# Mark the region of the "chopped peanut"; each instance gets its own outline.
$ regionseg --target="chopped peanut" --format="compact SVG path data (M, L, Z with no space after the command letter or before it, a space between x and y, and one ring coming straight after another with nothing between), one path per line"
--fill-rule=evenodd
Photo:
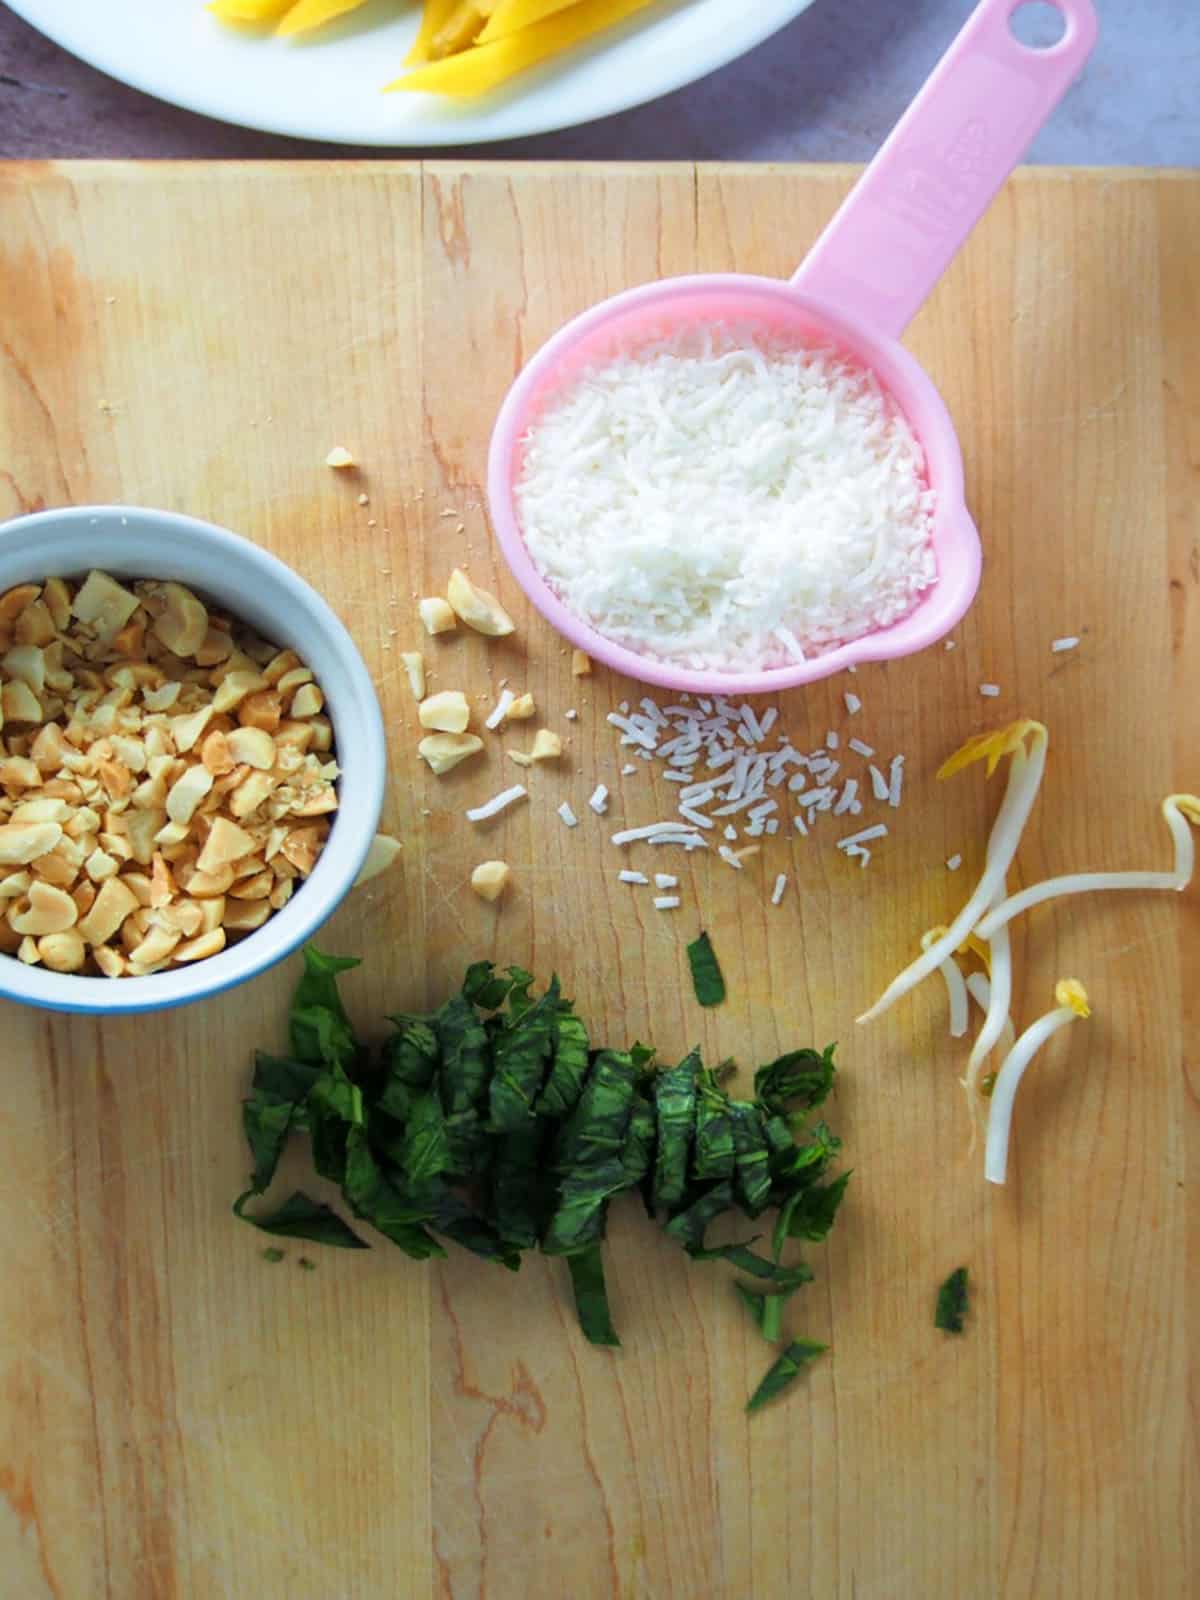
M56 846L63 836L63 830L60 824L49 822L37 822L0 824L0 865L25 865L44 855Z
M592 661L585 651L575 648L572 652L572 674L576 677L582 677L590 675L592 670Z
M457 629L457 621L454 610L447 600L437 597L428 597L420 600L418 607L420 618L427 632L431 636Z
M176 962L190 962L203 959L218 953L225 947L226 935L224 928L217 927L175 947L173 957Z
M110 878L101 886L91 910L78 923L79 932L93 946L105 945L114 935L128 916L137 908L138 901L131 889L119 878Z
M324 707L324 697L319 687L311 682L302 685L294 694L289 710L289 716L294 719L303 719L321 713Z
M254 727L273 733L278 727L281 719L282 709L280 696L275 691L257 691L242 701L238 709L238 722L244 726Z
M0 691L0 713L5 723L40 723L43 715L41 703L29 685L21 679L15 678L4 683Z
M200 764L187 768L171 787L166 797L166 811L170 820L182 823L189 822L201 800L206 796L213 785L213 775Z
M524 720L532 718L535 714L535 704L532 694L525 693L515 699L509 707L506 715L508 720Z
M543 728L537 731L530 754L531 761L553 760L560 757L562 753L562 742L558 734L550 730Z
M222 924L223 928L247 932L262 926L268 919L272 909L268 899L246 901L232 900L227 902Z
M436 775L440 776L451 770L462 762L483 749L483 741L476 735L464 733L460 734L437 733L421 740L418 745L418 752Z
M176 581L121 581L95 570L82 581L57 578L15 586L0 597L0 954L60 972L136 976L207 956L265 923L312 871L328 838L339 773L323 691L296 652L271 645Z
M7 919L14 931L25 936L36 936L60 932L75 925L79 915L74 900L63 889L52 884L36 880L31 883L28 897L16 903L8 912Z
M91 626L100 638L112 637L138 609L138 596L121 586L105 573L93 570L75 595L71 609L74 616L80 621Z
M422 727L447 733L462 734L470 722L470 706L463 691L453 690L435 693L421 702L418 708L418 718Z
M179 583L169 582L162 587L166 606L153 623L153 633L175 655L181 657L192 656L203 644L208 632L209 620L206 608L192 592Z
M420 652L401 652L401 658L414 698L419 702L425 698L426 690L426 681L424 659Z
M57 932L42 936L38 941L38 952L41 963L51 970L62 973L79 972L86 962L87 949L83 939L74 927Z
M23 611L32 604L37 601L42 592L38 585L29 583L16 586L0 596L0 629L12 628Z
M488 902L495 902L503 892L511 876L511 869L505 861L496 860L483 862L475 868L471 875L470 884L474 892Z
M369 881L389 868L400 854L401 842L388 835L376 833L354 883L355 887Z
M452 571L447 588L447 599L455 614L473 630L492 637L508 636L515 631L515 626L507 613L493 595L473 584L461 569L456 568Z
M276 759L276 745L270 734L259 726L244 726L235 729L228 734L226 741L228 750L234 761L262 771L271 771Z

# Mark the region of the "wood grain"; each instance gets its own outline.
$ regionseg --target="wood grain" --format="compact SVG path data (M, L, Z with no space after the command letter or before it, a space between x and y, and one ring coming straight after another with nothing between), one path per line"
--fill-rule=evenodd
M279 971L215 1005L127 1024L4 1009L0 1169L7 1220L0 1252L0 1592L21 1600L189 1597L640 1600L1045 1596L1154 1600L1196 1589L1196 1397L1189 1384L1200 1235L1185 1185L1197 1161L1198 901L1101 899L1032 917L1017 940L1023 1015L1036 1015L1058 974L1085 978L1097 1013L1031 1072L1021 1096L1012 1182L989 1192L965 1157L959 1066L933 986L865 1033L851 1019L979 865L993 796L976 776L935 787L936 762L964 736L1004 713L1044 715L1053 737L1046 791L1021 858L1022 875L1165 859L1155 805L1168 789L1199 786L1200 180L1172 174L1023 172L1011 183L910 334L958 422L989 568L956 651L859 671L863 734L909 755L909 799L866 876L826 850L777 842L743 875L692 858L682 869L686 912L666 919L617 882L606 824L563 830L553 807L608 782L615 816L648 822L669 802L645 772L627 780L603 714L633 689L602 675L573 681L564 649L527 610L490 547L480 491L489 422L516 368L563 319L617 288L699 267L787 273L847 190L853 174L827 169L375 165L238 167L12 166L0 169L0 517L68 501L126 500L200 513L270 546L322 589L355 633L379 685L393 748L388 822L405 840L402 868L349 900L324 943L368 958L346 989L361 1026L443 995L473 957L555 968L599 1033L758 1059L787 1042L841 1038L845 1075L831 1114L856 1173L852 1200L797 1313L804 1331L836 1348L787 1403L747 1424L741 1405L765 1364L721 1273L689 1268L629 1208L612 1229L618 1356L582 1342L553 1264L493 1275L459 1258L426 1270L384 1252L271 1265L227 1210L246 1167L236 1118L251 1043L278 1040L292 974ZM413 603L458 561L502 595L520 623L513 642L461 638L427 651L436 684L492 700L502 677L530 690L569 739L565 768L510 817L476 834L460 813L511 778L499 756L438 783L417 768L415 713L396 657L418 641ZM682 950L699 917L712 931L729 978L729 1005L698 1016ZM802 749L842 722L841 683L785 697L780 717ZM935 1285L962 1261L977 1285L969 1336L951 1344L931 1328ZM465 890L470 867L493 852L513 862L515 891L498 912ZM321 465L336 442L364 463L356 482ZM777 912L765 903L774 872L793 867L797 887ZM1081 633L1075 654L1051 656L1051 638Z

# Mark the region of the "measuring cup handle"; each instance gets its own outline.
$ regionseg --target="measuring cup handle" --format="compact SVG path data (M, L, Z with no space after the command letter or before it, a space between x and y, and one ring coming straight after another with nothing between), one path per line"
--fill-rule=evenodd
M1097 20L1091 0L1052 0L1067 24L1063 38L1046 50L1024 46L1011 32L1010 19L1023 0L982 0L923 88L791 280L800 291L859 317L874 329L898 337L912 319L1086 61L1097 37Z

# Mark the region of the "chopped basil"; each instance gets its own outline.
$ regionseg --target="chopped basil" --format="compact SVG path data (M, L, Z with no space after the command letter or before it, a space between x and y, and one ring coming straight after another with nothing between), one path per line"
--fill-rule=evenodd
M806 1339L796 1339L790 1343L768 1370L745 1407L748 1413L753 1413L784 1392L810 1363L827 1350L828 1346Z
M943 1331L954 1334L963 1334L969 1299L968 1269L964 1266L954 1270L940 1287L937 1298L935 1314L935 1326Z
M251 1216L245 1204L268 1189L289 1136L306 1137L315 1172L338 1186L349 1212L418 1261L445 1255L445 1240L489 1263L516 1271L527 1249L565 1258L582 1331L594 1345L618 1345L607 1294L602 1252L612 1200L640 1190L647 1210L696 1261L724 1261L753 1281L736 1291L767 1340L783 1342L783 1312L794 1292L813 1277L806 1263L781 1259L790 1240L824 1240L837 1214L849 1175L828 1176L841 1145L822 1121L809 1126L804 1115L826 1098L834 1080L833 1051L795 1051L758 1070L754 1100L733 1098L725 1085L736 1069L731 1061L706 1070L696 1049L674 1067L654 1069L654 1050L596 1048L554 979L539 993L529 972L479 961L468 969L461 989L430 1015L394 1014L391 1038L375 1052L360 1044L338 994L337 976L356 964L309 949L290 1015L288 1055L258 1054L242 1118L253 1167L250 1185L234 1206L239 1218L270 1234L359 1250L368 1245L330 1206L297 1192L274 1212ZM709 1228L731 1213L753 1218L775 1209L771 1257L757 1253L748 1241L705 1246ZM786 1386L821 1347L794 1339L758 1388L752 1410ZM696 982L711 996L721 975L706 939Z
M703 931L697 939L687 946L687 950L696 998L700 1006L711 1007L721 1004L727 998L725 981L708 933Z

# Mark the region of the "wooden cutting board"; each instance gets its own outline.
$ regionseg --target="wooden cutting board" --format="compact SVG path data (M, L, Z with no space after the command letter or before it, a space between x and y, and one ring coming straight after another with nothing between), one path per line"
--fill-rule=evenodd
M748 1423L742 1404L769 1359L719 1268L690 1267L630 1206L615 1219L611 1258L621 1353L591 1350L576 1332L558 1264L529 1263L516 1278L463 1259L421 1268L388 1249L264 1262L262 1238L229 1216L248 1167L238 1123L252 1045L280 1043L293 967L203 1007L133 1022L51 1017L4 1004L0 1114L0 1590L12 1600L253 1596L269 1600L742 1599L1176 1596L1197 1589L1195 1439L1185 1383L1195 1340L1197 1081L1200 897L1097 899L1037 915L1018 938L1020 1015L1037 1015L1059 974L1087 981L1097 1013L1036 1064L1020 1096L1013 1181L990 1191L965 1153L960 1050L947 1039L943 994L931 985L868 1031L851 1022L977 869L994 800L978 769L943 788L933 769L966 734L1018 712L1045 717L1053 734L1049 778L1021 858L1022 875L1168 861L1157 802L1170 788L1200 788L1200 178L1131 172L1022 172L1007 189L910 334L957 420L988 563L981 597L950 652L859 672L862 736L909 757L906 802L866 874L817 841L774 841L744 874L690 858L673 917L618 881L611 826L653 820L669 801L646 772L626 781L606 712L635 689L603 675L572 681L567 653L520 599L489 545L480 491L490 419L516 368L563 319L620 287L697 268L787 274L848 188L853 173L828 169L447 166L384 164L14 166L0 172L0 517L67 502L128 501L196 512L270 546L324 592L352 629L379 683L392 747L387 823L404 838L403 867L353 897L322 936L326 947L366 958L345 990L362 1029L444 997L473 957L557 970L600 1035L760 1060L783 1045L840 1039L844 1078L830 1113L855 1172L850 1202L791 1321L835 1348L784 1403ZM455 560L498 589L520 620L516 640L493 648L474 636L428 650L439 687L527 686L571 743L561 774L537 773L532 804L480 836L461 811L514 777L499 755L441 785L417 766L415 713L396 657L419 640L413 598L440 587ZM802 749L841 727L844 680L783 697L780 720ZM728 1006L702 1015L691 998L682 945L708 925L730 979ZM936 1285L963 1262L977 1285L967 1336L950 1341L931 1326ZM515 890L497 914L464 887L472 864L497 853L514 863ZM322 465L335 443L360 458L361 480ZM585 810L598 780L615 791L604 823ZM767 904L776 871L795 871L784 906ZM584 818L571 833L553 815L565 795Z

